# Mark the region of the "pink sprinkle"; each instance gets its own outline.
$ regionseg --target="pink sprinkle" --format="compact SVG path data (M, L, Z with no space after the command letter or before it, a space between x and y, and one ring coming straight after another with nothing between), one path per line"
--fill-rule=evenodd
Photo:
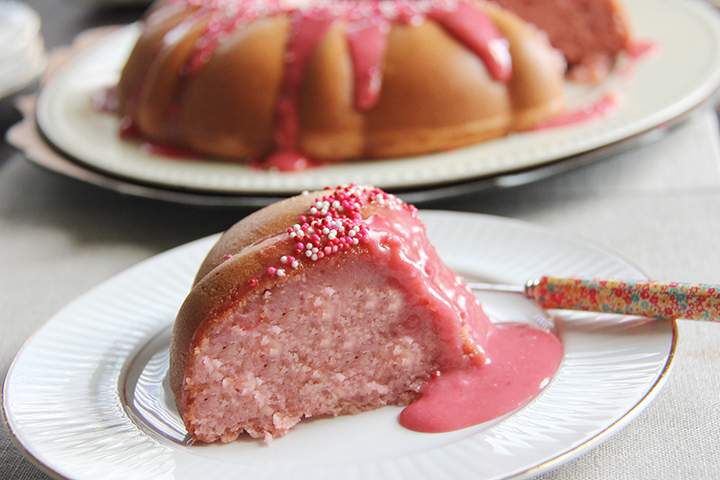
M230 259L234 257L233 256L232 254L228 254L226 257L226 259Z
M267 271L268 271L269 274L274 275L276 272L277 271L276 268L272 267L269 267Z

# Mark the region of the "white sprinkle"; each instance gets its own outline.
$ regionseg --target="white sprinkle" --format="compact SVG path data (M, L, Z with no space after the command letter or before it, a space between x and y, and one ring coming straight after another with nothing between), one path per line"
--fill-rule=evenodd
M316 261L318 258L317 254L312 254L311 259L311 260Z
M323 229L323 234L328 235L330 233L330 229L326 227L324 228Z
M287 263L287 256L282 256L280 259L281 263Z
M285 273L284 269L279 269L276 271L276 275L282 277L286 276L285 275Z
M317 213L318 212L317 208L313 207L310 209L310 213L313 215Z
M292 268L298 268L299 264L299 262L298 261L294 261L290 264Z
M311 257L313 254L311 250L307 250L306 249L305 254L307 257Z
M359 239L357 238L353 238L352 241L353 245L357 245L359 243Z

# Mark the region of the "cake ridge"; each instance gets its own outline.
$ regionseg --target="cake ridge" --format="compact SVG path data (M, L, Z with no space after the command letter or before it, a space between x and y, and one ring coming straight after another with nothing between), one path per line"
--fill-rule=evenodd
M420 431L447 431L481 423L523 405L548 384L562 357L562 345L552 333L527 326L494 326L463 279L444 264L426 236L426 228L414 207L372 186L348 185L293 197L256 212L230 228L215 245L200 268L196 282L179 311L174 325L170 355L170 384L179 411L193 440L231 442L244 432L270 443L306 417L354 414L388 405L409 406L398 419L403 426ZM347 245L332 252L332 246Z

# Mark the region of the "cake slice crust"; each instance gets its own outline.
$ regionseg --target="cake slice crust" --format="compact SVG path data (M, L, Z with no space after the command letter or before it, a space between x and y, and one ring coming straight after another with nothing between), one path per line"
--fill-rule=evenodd
M357 413L387 405L407 405L418 397L420 390L438 371L464 367L484 361L482 346L490 325L477 300L460 277L443 264L427 239L415 209L375 188L350 186L295 197L250 216L228 231L211 251L198 274L198 280L177 315L171 347L170 380L177 406L193 439L207 442L235 440L243 431L266 441L282 435L303 418ZM336 211L327 211L327 205L337 205Z

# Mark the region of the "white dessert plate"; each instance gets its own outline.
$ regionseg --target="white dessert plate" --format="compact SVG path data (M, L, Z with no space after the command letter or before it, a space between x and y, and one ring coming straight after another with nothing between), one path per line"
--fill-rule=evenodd
M497 321L554 322L566 350L561 367L549 386L533 402L501 419L452 433L424 434L405 430L396 422L400 408L388 407L354 416L306 420L270 446L247 438L225 445L190 446L168 390L167 361L170 330L176 312L187 293L199 264L217 237L210 237L179 247L148 260L99 285L55 315L29 339L12 364L4 384L3 409L12 434L28 455L57 477L77 480L106 479L161 479L194 480L198 478L311 479L490 479L530 477L555 467L581 454L619 430L649 404L668 374L676 343L674 323L643 318L585 313L550 312L550 317L522 296L496 294L481 298L490 316ZM546 273L645 278L641 271L616 255L593 244L520 221L465 213L420 211L432 241L447 264L470 278L515 283Z
M138 24L126 27L67 65L41 92L37 108L37 124L47 140L59 150L85 166L111 176L154 187L212 194L286 195L343 183L368 183L387 189L418 189L488 177L540 167L549 163L616 143L675 120L709 99L720 86L720 20L717 12L703 2L695 0L625 0L637 40L653 42L659 46L659 53L639 60L622 62L608 81L594 87L568 84L569 110L588 105L609 94L619 96L619 106L612 115L568 126L518 134L466 148L425 156L379 161L359 161L289 173L259 170L241 165L194 159L180 159L146 154L138 143L120 140L117 117L93 109L91 98L97 92L114 84L139 32Z

